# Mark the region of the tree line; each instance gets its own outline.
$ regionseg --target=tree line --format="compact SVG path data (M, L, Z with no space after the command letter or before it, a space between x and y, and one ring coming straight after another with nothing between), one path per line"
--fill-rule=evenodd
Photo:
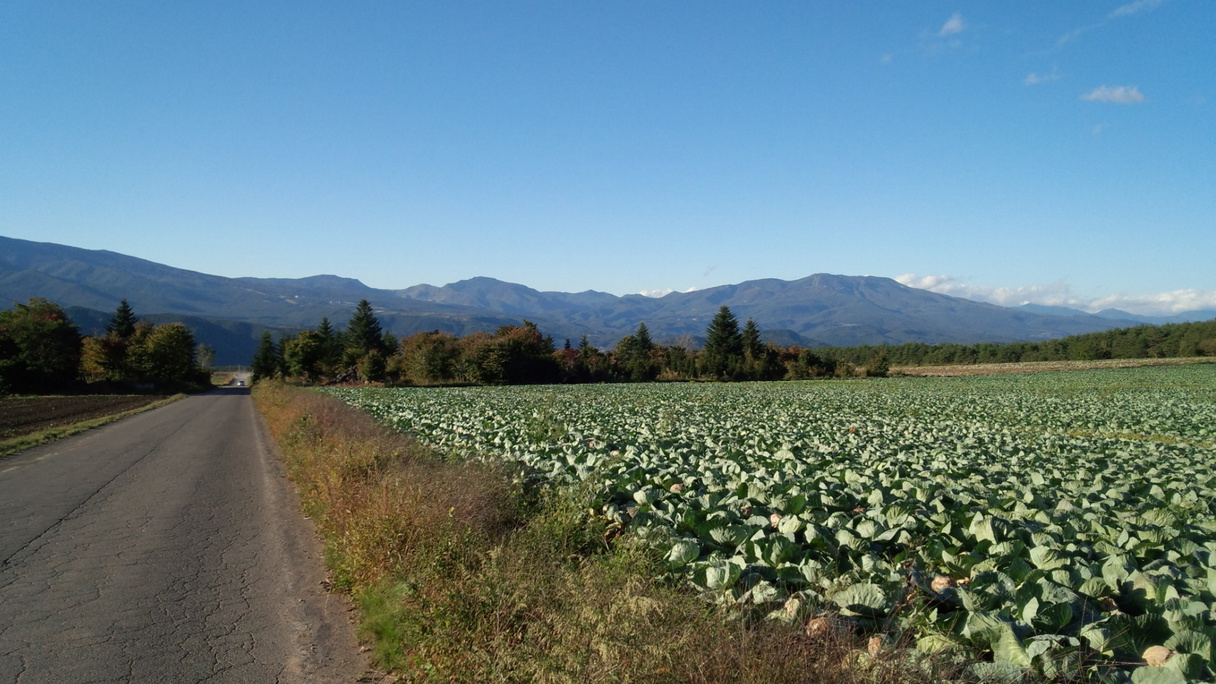
M706 329L706 342L698 349L690 337L666 346L653 341L645 322L606 352L591 345L585 335L576 346L568 338L560 348L530 320L516 326L500 326L494 333L478 332L460 337L441 331L419 333L400 339L383 330L369 302L365 299L358 304L346 328L338 332L326 317L316 327L276 341L269 332L263 334L252 363L253 379L273 377L298 378L308 383L361 381L419 385L638 382L661 380L705 380L728 381L799 379L840 375L885 375L888 366L880 354L860 364L840 363L800 347L781 348L762 341L760 328L750 318L742 328L728 306L722 306Z
M15 303L11 309L0 311L0 393L41 393L98 389L116 391L145 387L168 391L208 386L209 376L203 366L214 353L204 345L197 345L192 329L181 323L153 324L141 321L124 298L100 335L83 336L58 304L42 298L31 298L26 304Z
M529 321L460 337L440 331L418 333L401 339L383 330L369 302L363 299L342 331L323 318L318 327L278 339L264 332L252 363L254 378L289 377L312 383L365 381L415 385L634 382L661 380L799 380L812 378L887 375L891 366L1202 356L1216 356L1216 321L1132 327L1038 342L962 344L908 344L808 348L767 344L751 318L741 327L728 307L722 306L706 329L705 343L699 348L689 336L666 345L654 342L644 322L611 349L599 350L584 336L576 346L567 339L561 347ZM0 393L42 393L86 388L115 389L153 386L163 390L206 385L211 348L197 344L192 330L182 323L152 324L140 321L126 300L121 302L101 335L82 336L59 305L39 297L0 312Z
M1006 363L1048 361L1193 357L1216 356L1216 319L1207 321L1159 325L1144 325L1085 334L1038 342L984 343L970 345L910 343L894 345L817 348L817 353L838 363L860 363L881 353L891 365L908 366Z
M799 380L829 377L886 376L892 365L929 365L1126 358L1216 356L1216 321L1125 328L1046 341L1013 343L865 345L850 347L780 347L763 341L759 327L749 318L741 328L730 308L722 305L708 326L700 349L689 336L666 345L655 342L644 322L609 350L599 350L584 336L576 346L568 339L559 347L532 322L461 336L439 331L417 333L401 339L383 330L369 301L360 301L346 328L340 331L324 318L318 327L276 340L265 332L253 361L254 378L277 377L297 378L308 383L345 382L378 382L401 385L627 382L695 380L724 381L767 380Z

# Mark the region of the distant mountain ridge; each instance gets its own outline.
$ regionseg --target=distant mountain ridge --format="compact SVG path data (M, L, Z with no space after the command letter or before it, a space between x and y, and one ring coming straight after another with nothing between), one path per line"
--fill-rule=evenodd
M215 276L176 268L117 253L0 237L0 303L23 302L37 295L77 309L73 316L87 333L125 298L141 316L193 321L200 340L217 347L217 363L246 363L259 335L267 329L286 334L316 326L323 315L342 328L360 299L370 300L385 329L401 336L428 330L442 330L461 335L531 320L557 340L587 337L595 345L606 349L645 322L655 340L699 339L720 305L728 305L741 322L753 317L769 342L810 346L875 344L1004 342L1047 339L1134 325L1142 320L1064 310L1012 309L911 288L886 277L816 274L797 280L762 279L655 298L590 291L576 293L546 292L484 276L440 286L422 284L399 290L374 289L355 279L326 274L296 279Z
M1069 316L1084 315L1091 315L1124 323L1129 321L1137 324L1160 325L1210 320L1216 317L1216 310L1198 310L1185 312L1168 316L1148 316L1135 314L1117 309L1105 309L1092 314L1079 310L1066 307L1025 304L1015 308L1020 310L1047 315Z

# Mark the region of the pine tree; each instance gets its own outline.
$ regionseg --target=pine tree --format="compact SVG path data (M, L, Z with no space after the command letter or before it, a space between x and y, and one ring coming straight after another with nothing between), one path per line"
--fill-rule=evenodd
M320 349L318 361L318 372L325 374L333 373L342 361L343 347L340 335L333 327L327 317L322 317L316 333Z
M766 379L771 370L767 368L768 362L768 355L762 341L760 331L753 319L749 318L743 329L741 336L744 358L743 371L748 378L754 380Z
M652 351L654 344L645 323L640 322L637 330L634 335L636 348L638 352L648 354Z
M345 363L352 364L372 351L385 352L383 332L380 323L374 314L371 304L364 298L358 304L344 334L345 340Z
M706 375L716 379L729 379L742 367L744 351L743 338L739 330L737 319L726 305L722 305L707 329L707 337L703 352L703 367Z
M654 344L645 323L641 322L635 334L624 338L617 347L624 352L622 362L629 379L635 382L644 382L653 380L658 375L658 368L652 358Z
M327 317L323 317L316 331L321 341L325 342L334 341L337 337L337 333L336 333Z
M588 336L584 334L581 338L578 348L577 367L580 381L603 380L599 373L602 357L597 349L590 344Z
M123 299L108 323L105 327L106 331L126 340L130 339L134 333L138 320L132 308L126 299Z
M266 330L262 335L259 346L255 353L251 366L252 375L251 379L255 382L261 379L274 377L281 365L280 352L276 345L270 332Z
M741 335L744 354L748 356L753 360L759 360L762 356L764 352L764 347L761 338L760 330L752 318L749 318L746 323Z

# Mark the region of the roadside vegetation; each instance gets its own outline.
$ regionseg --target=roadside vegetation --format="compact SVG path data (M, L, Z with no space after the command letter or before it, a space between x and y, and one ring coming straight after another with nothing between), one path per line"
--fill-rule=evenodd
M360 608L362 630L380 666L409 681L870 682L935 682L952 677L962 666L954 656L918 658L895 652L889 643L851 629L851 624L793 606L790 621L765 620L759 605L715 605L665 573L669 561L650 544L589 512L600 506L597 486L555 488L530 485L519 468L503 462L448 458L374 421L368 414L316 392L263 381L254 387L253 396L284 456L291 476L326 543L326 558L337 587L350 593Z

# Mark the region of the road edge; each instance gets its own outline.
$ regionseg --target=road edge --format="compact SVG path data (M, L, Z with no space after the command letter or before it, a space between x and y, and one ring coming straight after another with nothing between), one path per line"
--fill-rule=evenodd
M285 552L291 558L294 571L283 578L294 585L287 588L298 602L287 609L283 617L291 622L295 632L297 659L285 664L281 682L374 682L393 681L371 668L370 659L360 647L354 622L355 610L349 596L327 590L332 586L324 561L323 543L312 520L305 516L297 487L287 476L285 461L261 414L251 400L249 406L254 416L257 445L272 482L271 502L281 523L280 529Z

